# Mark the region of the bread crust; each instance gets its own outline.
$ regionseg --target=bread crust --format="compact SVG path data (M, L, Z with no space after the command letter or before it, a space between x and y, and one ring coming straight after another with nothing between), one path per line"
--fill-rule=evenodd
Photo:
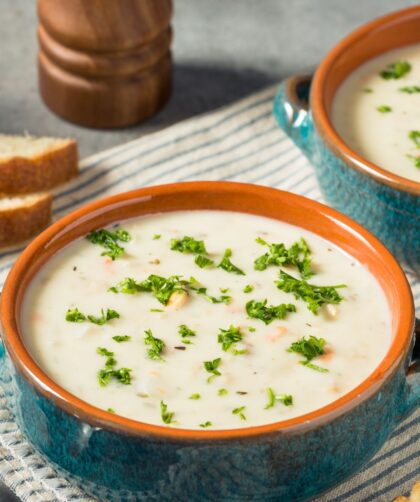
M413 487L413 488L409 497L408 498L404 496L397 497L393 502L420 502L420 481L417 481Z
M52 203L53 197L51 193L39 194L39 197L30 203L24 204L11 208L0 209L0 246L2 248L20 243L34 236L50 224L52 212Z
M78 173L78 151L76 141L70 139L65 141L63 145L48 149L46 152L32 157L27 157L13 156L8 159L0 160L0 194L10 196L27 194L39 192L51 189L74 178Z

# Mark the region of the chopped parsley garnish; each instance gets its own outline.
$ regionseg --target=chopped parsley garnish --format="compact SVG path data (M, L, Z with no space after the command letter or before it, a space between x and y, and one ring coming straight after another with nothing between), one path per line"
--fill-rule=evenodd
M303 278L308 278L315 274L311 269L311 252L309 246L303 238L296 242L288 249L283 243L274 243L270 244L263 239L259 237L255 240L260 244L268 247L268 252L258 258L254 262L254 269L260 271L266 270L269 265L282 266L295 266L298 270Z
M167 305L171 296L174 292L181 291L188 293L187 288L190 282L183 280L181 280L179 276L171 276L167 278L153 274L146 279L145 281L139 282L132 278L126 278L116 285L110 288L110 291L117 293L134 294L141 292L149 292L153 294L158 301L164 305Z
M244 406L236 408L232 411L232 414L236 415L240 415L239 416L241 420L246 420L246 417L243 412L245 411L246 407L247 406Z
M211 421L207 421L198 425L201 426L199 427L205 428L209 427L213 425Z
M189 396L189 399L193 400L197 400L201 399L201 395L198 393L194 393Z
M415 85L413 86L407 86L399 88L399 91L409 94L420 93L420 86Z
M162 420L165 424L169 424L177 422L174 419L175 413L173 412L169 412L168 409L167 404L166 404L162 401L160 401L160 405L161 415Z
M171 250L177 251L182 253L191 254L208 254L203 240L197 240L189 236L185 236L181 239L171 239Z
M116 413L114 409L112 408L107 408L107 409L106 411L110 413L114 414Z
M207 380L208 384L209 383L217 376L221 376L221 374L219 370L218 369L220 365L221 361L221 358L217 358L211 361L206 361L203 363L204 367L207 372L212 374Z
M325 368L320 367L312 363L311 361L318 356L325 354L325 350L324 347L326 343L325 339L312 336L307 337L303 337L296 342L292 343L287 352L294 352L302 355L305 359L299 362L308 367L317 371L324 372L328 372L329 370Z
M224 294L225 293L227 293L231 290L228 288L219 288L220 292Z
M106 309L106 313L103 308L102 310L101 308L101 315L102 316L98 317L92 315L88 315L87 317L89 321L95 324L99 325L103 325L107 322L113 319L120 318L120 314L116 311L112 309Z
M268 402L266 406L265 405L265 409L273 408L276 402L277 401L281 402L286 406L291 406L293 403L293 396L288 394L276 395L272 388L267 388Z
M371 88L365 87L364 89L363 87L363 92L366 93L372 93L373 91L373 89Z
M86 316L77 309L79 308L76 308L72 309L68 309L66 313L65 320L69 322L73 322L80 323L85 321L86 320Z
M107 358L105 364L105 368L98 371L98 381L101 386L107 386L113 378L120 382L122 384L127 385L131 384L131 374L130 376L131 369L125 368L115 369L117 362L114 357L114 353L103 347L97 347L97 353Z
M189 328L184 324L183 324L179 326L178 332L180 335L184 344L191 344L191 341L186 338L196 337L196 332L195 332Z
M189 281L180 279L180 276L171 276L167 278L152 274L146 280L139 282L132 278L126 278L115 286L110 287L108 291L116 293L135 294L142 292L151 292L160 303L167 305L172 294L181 291L188 294L189 289L197 294L203 296L212 303L223 303L228 304L232 302L232 297L227 295L222 295L218 298L207 294L207 288L200 286L198 281L192 277Z
M408 158L414 162L415 167L420 168L420 156L407 155Z
M380 76L386 80L399 79L411 71L411 64L406 61L398 61L387 65L385 69L380 72Z
M377 107L377 111L381 113L388 113L392 111L392 108L390 106L386 105L381 105Z
M296 312L296 307L292 304L280 304L276 306L267 306L267 299L262 301L252 300L246 303L246 312L250 318L260 319L262 321L266 324L270 324L273 320L278 319L284 319L289 312Z
M235 344L243 340L243 335L240 330L240 328L232 325L227 329L219 329L220 332L218 336L218 341L222 346L222 351L231 351L234 355L238 355L247 353L247 349L239 350L235 349Z
M100 355L105 356L108 358L112 358L114 355L114 353L103 347L98 347L97 349L97 353ZM106 365L109 366L109 365L112 366L114 365L112 364L107 361Z
M126 342L131 340L131 336L125 335L117 335L112 337L112 339L118 343Z
M150 346L147 352L149 358L155 360L163 361L161 354L165 347L165 344L163 340L154 337L151 330L149 328L145 333L144 341L145 345Z
M301 280L297 279L283 271L280 271L280 280L276 282L277 288L288 293L292 293L296 299L301 299L306 302L309 310L317 316L320 307L325 304L338 304L344 299L337 291L337 289L347 287L344 284L332 286L321 286L310 284L304 279Z
M254 286L252 285L246 285L243 290L244 293L249 293L253 291L254 290Z
M252 326L249 326L248 329L250 332L255 332L256 330L256 328Z
M101 317L97 317L92 315L86 315L82 313L76 308L72 309L68 309L65 317L66 321L71 322L75 322L80 323L88 320L92 323L99 325L103 325L107 322L111 320L116 318L120 318L120 314L116 311L112 309L105 309L107 310L101 309Z
M159 240L161 238L161 234L156 234L153 236L153 240Z
M105 251L101 253L101 256L109 256L113 261L124 253L125 249L118 244L118 242L127 242L131 240L130 234L126 230L120 229L115 230L117 231L112 231L105 229L101 229L99 230L93 231L85 237L92 243L99 245L105 249Z
M240 275L245 275L245 273L239 268L231 262L230 258L232 255L232 250L228 248L225 251L221 261L218 265L218 268L220 268L230 273L232 273Z
M200 267L201 268L205 268L210 267L214 265L214 261L205 256L200 254L196 256L194 262L195 260L196 265Z
M165 312L163 311L165 310L154 308L150 309L150 312L159 313Z
M207 288L203 287L192 287L191 289L195 291L198 295L202 295L203 296L209 301L212 303L223 303L227 305L231 303L232 299L232 297L228 295L222 295L219 297L215 297L207 294Z
M228 394L228 390L224 388L222 388L218 390L218 395L220 396L224 396Z
M420 148L420 131L416 130L413 130L409 132L408 136L415 144L417 148Z

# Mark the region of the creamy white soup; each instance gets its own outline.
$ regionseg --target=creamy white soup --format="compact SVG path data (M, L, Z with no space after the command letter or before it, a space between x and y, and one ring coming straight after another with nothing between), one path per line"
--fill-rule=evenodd
M126 221L105 231L101 229L70 245L52 258L33 280L24 300L22 327L25 343L33 357L52 379L74 395L104 410L147 423L194 429L224 429L266 424L295 417L327 405L360 384L379 364L390 346L390 314L384 294L373 276L359 263L330 243L309 232L272 219L238 213L215 211L191 211L159 214Z
M348 146L363 157L381 167L403 177L420 182L420 43L391 51L370 60L355 70L340 86L334 99L332 109L332 122L336 130Z

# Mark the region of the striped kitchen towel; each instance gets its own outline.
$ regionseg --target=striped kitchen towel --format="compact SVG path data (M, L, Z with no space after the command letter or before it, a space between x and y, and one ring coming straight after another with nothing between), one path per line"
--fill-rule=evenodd
M53 218L58 218L94 199L148 185L191 180L230 180L267 185L280 188L322 201L322 197L312 168L305 157L277 126L271 111L275 88L272 87L230 106L198 118L194 118L159 132L97 154L83 161L79 178L56 193ZM345 501L390 501L397 495L407 493L416 479L420 480L420 410L400 424L386 444L361 472L316 500L320 502ZM93 500L52 466L29 445L17 427L12 410L7 409L5 396L9 386L0 384L0 476L22 500L31 502L64 501L85 502ZM0 254L0 285L2 285L10 268L20 249L14 249ZM420 313L420 281L413 276L408 276L415 299L418 313Z

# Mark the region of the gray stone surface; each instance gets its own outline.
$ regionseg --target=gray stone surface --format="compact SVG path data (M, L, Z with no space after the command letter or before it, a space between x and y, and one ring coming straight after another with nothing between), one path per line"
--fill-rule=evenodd
M36 16L34 0L0 0L0 133L21 133L25 131L38 135L57 135L75 137L79 142L81 154L86 155L160 129L178 121L225 105L296 72L311 71L331 47L354 28L370 19L390 11L417 4L414 0L175 0L174 85L171 101L156 117L139 126L117 131L100 131L81 128L65 122L52 114L42 103L37 92L36 57ZM0 502L16 500L0 488Z

